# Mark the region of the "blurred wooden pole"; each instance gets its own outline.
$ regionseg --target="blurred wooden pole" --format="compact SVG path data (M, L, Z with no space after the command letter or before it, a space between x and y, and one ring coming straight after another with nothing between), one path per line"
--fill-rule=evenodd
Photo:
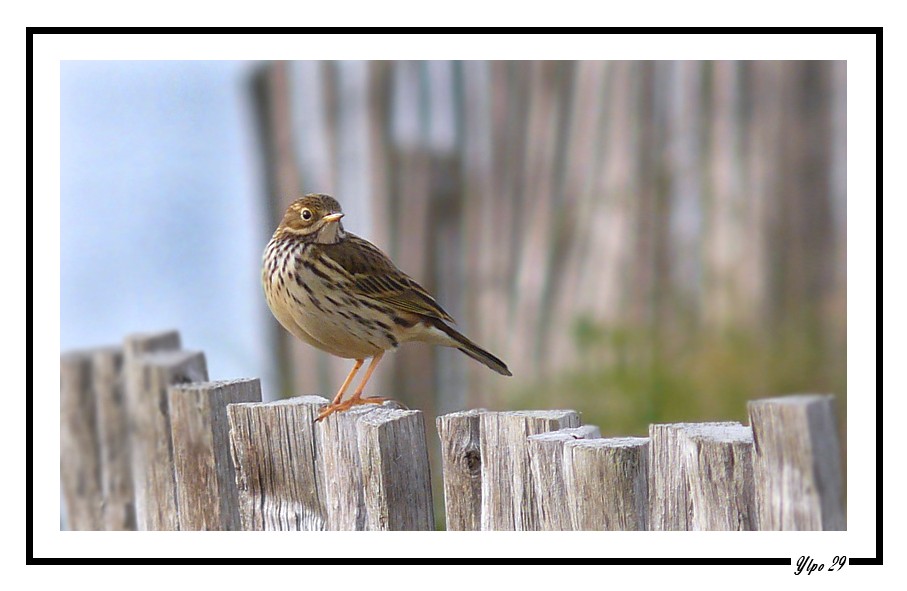
M139 431L139 426L148 403L147 385L144 381L139 361L144 355L152 353L179 350L181 346L180 332L173 330L147 333L136 333L125 336L123 344L123 369L125 386L124 399L125 427L128 440L129 474L130 482L121 489L126 494L130 494L131 507L126 508L131 514L130 519L135 529L146 529L143 525L148 521L138 513L147 511L144 487L145 478L136 473L144 456L146 443Z
M61 484L66 514L66 525L69 530L88 531L104 529L102 514L102 494L100 478L100 466L97 437L97 420L95 406L95 394L92 384L93 380L92 355L91 351L73 351L61 355L60 374L61 384L60 405L60 450Z
M122 347L108 347L96 351L93 355L93 383L97 414L97 427L101 469L101 485L103 497L102 509L104 529L113 531L136 530L133 483L130 455L130 443L126 402L124 366L124 352Z
M512 292L517 265L516 255L520 229L519 224L523 185L522 171L526 144L528 140L527 129L529 62L491 61L488 67L489 82L491 163L490 192L482 193L479 256L478 263L482 279L487 285L478 304L483 334L482 346L492 348L497 356L512 363L523 363L516 355L510 328L515 317L515 298ZM494 391L490 384L495 375L485 371L474 375L476 386L483 397L479 404L483 405L501 402L485 398L484 392Z
M292 104L291 79L288 62L276 61L265 66L257 85L257 105L262 136L261 142L268 168L266 173L270 215L268 235L276 228L289 204L306 192L320 192L316 189L306 191L297 164L295 145ZM327 380L320 380L319 368L323 366L324 355L312 347L299 341L272 319L272 329L278 353L281 359L282 395L321 392L328 387ZM261 244L262 251L267 244Z
M706 213L704 244L708 273L705 279L705 320L714 327L725 328L741 321L753 306L742 306L739 282L750 272L742 267L740 257L745 249L738 247L739 239L745 228L741 215L744 209L741 190L739 111L739 66L737 62L720 61L709 63L712 116L710 121L708 190L711 197Z
M563 81L570 69L562 62L534 61L530 65L529 105L527 119L527 132L532 139L524 144L523 193L515 227L516 246L515 277L511 295L515 305L514 315L508 331L511 339L510 349L516 358L531 361L529 372L542 374L542 321L549 268L553 261L549 255L554 243L554 219L561 214L558 207L562 191L560 181L563 147L561 143L563 102L565 98Z
M463 87L461 160L463 167L462 219L463 237L462 251L464 260L463 273L463 326L475 341L492 350L504 354L501 344L505 336L489 330L487 313L503 280L495 277L490 271L493 255L487 248L492 236L496 234L494 221L489 214L492 204L502 201L503 197L495 194L496 179L504 171L495 169L492 139L495 127L492 116L492 66L489 61L461 61ZM475 408L487 404L487 390L481 386L488 383L490 376L485 375L487 369L475 363L466 363L466 398L460 408Z
M464 220L466 212L463 206L464 189L462 153L460 148L463 142L461 109L458 105L458 71L456 63L443 60L427 61L427 93L429 105L429 121L428 146L431 153L429 226L433 228L432 237L433 252L431 264L435 298L459 323L462 331L471 329L464 322L464 298L471 294L464 289L466 263L464 261ZM463 355L452 350L434 349L436 373L434 395L431 406L423 409L430 417L466 407L467 365L474 363Z
M574 67L572 78L572 93L563 180L563 201L555 218L556 224L554 248L547 286L550 291L543 338L547 344L548 350L545 356L548 371L553 373L563 368L576 365L577 347L575 340L576 323L580 316L591 317L591 311L582 304L580 291L586 280L582 275L588 246L600 229L596 227L592 213L606 197L596 191L606 126L605 113L608 105L605 82L609 64L599 61L581 61ZM605 252L597 251L597 257L605 256Z
M434 292L434 237L430 223L431 155L427 143L429 106L427 102L424 63L404 61L393 63L393 92L391 137L394 159L392 168L395 205L393 213L399 230L393 233L389 254L400 269L412 277L430 292ZM396 390L393 395L404 403L421 409L433 416L436 373L435 352L428 346L404 346L399 349L390 368L393 373Z
M708 66L707 62L695 61L673 61L666 69L665 74L670 100L667 109L666 144L666 159L670 172L666 181L666 190L670 192L670 206L669 239L671 246L670 279L680 322L684 322L686 326L697 325L708 311L703 304L703 271L706 266L703 260L703 238L706 204L705 180L703 174L706 147L702 145L702 131L708 122L703 93L705 71Z
M627 311L634 296L630 279L633 265L637 263L637 253L634 247L633 212L640 178L639 165L635 157L638 139L636 129L639 116L636 92L637 68L635 63L622 61L609 64L605 82L605 112L602 118L603 129L600 136L596 162L597 169L590 194L591 203L587 212L589 229L586 240L581 246L583 254L580 264L579 282L575 289L575 304L572 308L574 314L585 314L598 323L623 324L628 322Z

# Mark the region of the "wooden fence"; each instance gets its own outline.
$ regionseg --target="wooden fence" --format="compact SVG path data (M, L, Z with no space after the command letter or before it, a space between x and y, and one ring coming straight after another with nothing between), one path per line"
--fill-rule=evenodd
M313 422L327 399L311 395L263 403L258 379L208 381L204 354L182 349L178 332L127 336L124 346L66 353L61 356L61 477L68 529L79 530L435 530L425 421L421 411L384 406L360 407ZM603 438L597 426L582 425L579 413L570 409L502 412L471 410L438 416L447 530L840 530L846 528L837 426L833 396L799 395L750 402L748 426L733 422L659 424L650 426L648 437Z

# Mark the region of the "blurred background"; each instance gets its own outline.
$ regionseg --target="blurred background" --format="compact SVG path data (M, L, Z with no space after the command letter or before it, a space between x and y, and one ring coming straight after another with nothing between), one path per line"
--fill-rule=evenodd
M116 343L128 332L179 328L185 347L205 350L211 378L262 377L265 400L314 392L331 398L352 365L295 341L271 318L258 283L261 253L288 202L307 192L332 193L345 208L345 228L372 241L431 292L455 318L462 332L509 363L513 378L499 376L454 350L407 344L379 366L369 394L391 396L432 416L469 407L497 409L574 408L606 435L645 434L650 422L745 420L747 399L798 392L836 393L843 425L846 395L846 62L362 62L66 62L62 63L61 340L64 348Z

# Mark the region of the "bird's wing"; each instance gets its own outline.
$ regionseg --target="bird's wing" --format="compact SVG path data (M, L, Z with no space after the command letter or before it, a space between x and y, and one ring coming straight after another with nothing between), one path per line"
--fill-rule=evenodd
M350 288L354 292L390 306L398 310L439 319L454 323L453 319L434 299L429 293L414 280L397 268L391 260L372 243L347 232L347 238L336 245L317 245L322 254L342 268L348 276Z

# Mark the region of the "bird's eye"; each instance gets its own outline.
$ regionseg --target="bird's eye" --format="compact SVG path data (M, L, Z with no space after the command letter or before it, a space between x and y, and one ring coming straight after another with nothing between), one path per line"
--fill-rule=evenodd
M301 210L301 218L305 220L309 220L313 217L312 211L307 208L305 208Z

